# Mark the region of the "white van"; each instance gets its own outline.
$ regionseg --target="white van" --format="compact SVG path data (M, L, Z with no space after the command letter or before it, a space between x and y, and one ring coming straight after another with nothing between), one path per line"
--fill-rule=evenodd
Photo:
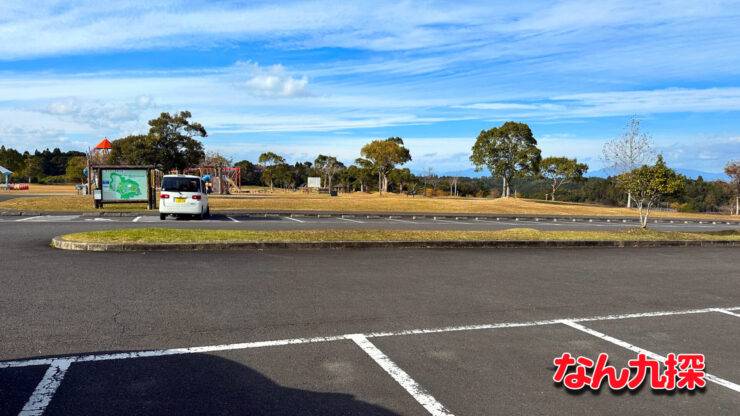
M198 176L184 175L165 175L162 180L159 209L161 221L165 219L167 215L192 215L201 220L206 217L210 216L208 201L205 185L202 179Z

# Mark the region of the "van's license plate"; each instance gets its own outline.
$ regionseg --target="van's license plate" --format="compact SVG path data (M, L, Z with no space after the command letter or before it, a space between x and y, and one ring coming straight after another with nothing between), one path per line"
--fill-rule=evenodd
M175 203L184 203L186 202L186 198L175 198Z

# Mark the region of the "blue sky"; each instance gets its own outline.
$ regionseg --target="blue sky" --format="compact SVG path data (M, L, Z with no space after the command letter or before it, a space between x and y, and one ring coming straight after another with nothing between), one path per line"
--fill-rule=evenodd
M0 144L26 150L38 148L86 149L106 136L112 139L147 131L147 121L164 111L189 110L208 129L205 148L236 159L254 159L265 150L280 153L290 161L313 160L318 153L331 154L350 164L363 144L375 138L403 137L415 159L408 165L417 172L432 166L437 173L469 170L469 152L479 131L512 120L529 123L545 155L578 157L597 171L603 143L618 136L632 114L638 115L671 166L719 173L728 160L740 158L740 4L736 1L608 1L512 2L358 1L208 2L93 1L5 1L0 4Z

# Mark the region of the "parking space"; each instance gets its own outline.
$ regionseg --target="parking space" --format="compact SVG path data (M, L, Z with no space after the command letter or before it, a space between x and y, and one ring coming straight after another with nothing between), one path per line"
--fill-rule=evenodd
M704 314L667 316L638 319L627 323L612 321L593 322L588 327L658 354L663 355L672 352L700 353L705 355L707 363L707 371L721 378L740 382L740 352L737 348L738 343L737 336L740 331L740 317L718 312L712 312Z
M112 408L119 415L146 414L243 414L247 408L250 414L360 414L364 415L423 414L414 401L400 386L386 382L387 374L349 340L341 341L223 351L206 354L197 353L124 360L93 361L75 364L71 367L45 413L49 415L90 414L108 414Z
M373 341L397 363L407 371L452 413L461 415L508 414L724 414L740 405L740 393L713 384L700 394L655 394L648 386L635 392L613 392L603 385L601 390L572 392L552 381L554 372L553 359L565 352L594 359L601 353L609 353L609 363L617 368L627 367L627 361L636 357L635 353L610 343L560 324L515 328L501 328L489 331L449 332L406 337L384 337ZM465 385L460 389L450 389L450 385Z
M728 414L740 407L740 360L736 348L736 333L740 324L739 307L712 308L501 323L302 338L127 353L106 353L0 362L0 386L11 379L13 388L0 390L0 414L95 414L236 414L248 408L251 413L288 414L527 414ZM667 353L702 353L707 357L707 388L691 391L657 392L645 386L634 391L611 391L603 386L599 391L571 391L553 382L553 359L564 352L594 358L600 353L609 353L610 364L622 369L639 351L662 356Z

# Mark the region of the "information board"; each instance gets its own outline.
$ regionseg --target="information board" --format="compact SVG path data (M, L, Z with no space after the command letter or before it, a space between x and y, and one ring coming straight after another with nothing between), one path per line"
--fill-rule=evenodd
M308 182L307 184L308 188L321 188L321 178L319 177L308 177Z
M101 169L101 176L102 182L101 186L102 194L102 201L147 201L148 180L147 169Z

